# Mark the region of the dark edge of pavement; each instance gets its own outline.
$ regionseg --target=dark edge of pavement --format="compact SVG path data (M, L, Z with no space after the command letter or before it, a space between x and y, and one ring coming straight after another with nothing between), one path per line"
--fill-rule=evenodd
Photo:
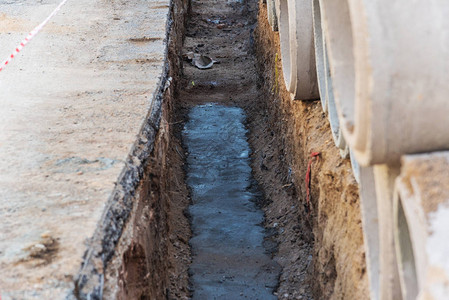
M154 148L155 139L159 130L162 113L162 105L166 91L170 89L171 94L177 90L171 79L180 68L181 58L174 62L170 60L170 55L179 55L179 53L169 53L173 42L175 52L179 45L175 34L181 34L184 24L175 24L179 20L184 20L187 11L182 10L177 6L182 5L182 1L176 0L171 0L166 25L166 30L164 58L164 67L149 110L145 122L142 126L135 142L126 160L126 165L118 177L117 183L107 202L101 218L93 236L89 241L80 269L74 280L74 290L67 295L66 299L93 300L101 300L103 297L104 275L109 262L114 255L115 249L133 208L136 191L144 174L150 156ZM183 14L180 19L176 16L179 12ZM171 63L179 64L171 67Z

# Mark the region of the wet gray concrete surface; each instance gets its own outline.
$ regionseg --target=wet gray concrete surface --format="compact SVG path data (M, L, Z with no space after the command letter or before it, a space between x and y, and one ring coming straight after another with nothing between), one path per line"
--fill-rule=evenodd
M191 189L192 203L189 210L191 216L193 236L190 242L192 248L193 260L190 269L190 273L194 299L277 299L272 293L277 285L280 268L272 259L263 245L265 234L263 226L264 215L254 202L259 196L253 186L249 155L250 149L246 139L247 130L244 125L245 116L242 109L234 107L226 107L215 104L206 104L192 108L183 133L184 142L188 150L187 165L187 183Z

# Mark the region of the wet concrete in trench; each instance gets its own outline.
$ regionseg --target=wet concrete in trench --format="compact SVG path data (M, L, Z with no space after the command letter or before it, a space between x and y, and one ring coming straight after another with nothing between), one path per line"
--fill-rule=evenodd
M193 294L192 299L276 299L273 292L278 283L280 268L271 258L263 244L265 233L263 226L264 215L255 202L259 196L254 185L255 181L252 177L250 163L250 149L246 137L247 131L244 125L245 116L242 109L235 107L227 107L216 104L207 104L193 107L189 114L189 120L184 127L183 138L188 151L187 164L187 183L191 190L192 204L189 209L192 220L193 237L190 242L193 256L190 271Z

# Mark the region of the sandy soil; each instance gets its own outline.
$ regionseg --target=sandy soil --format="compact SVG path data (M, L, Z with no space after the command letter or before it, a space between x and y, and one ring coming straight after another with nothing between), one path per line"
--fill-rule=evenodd
M104 293L104 299L188 299L189 294L188 269L190 262L190 250L188 242L191 235L189 223L185 211L190 202L188 197L189 193L185 184L183 167L185 158L179 138L175 136L172 129L173 117L170 105L171 101L167 97L160 131L155 143L155 148L151 156L143 179L136 196L136 204L129 223L126 227L117 247L115 254L107 270Z
M181 78L178 83L180 88L165 114L168 126L167 132L171 132L166 167L174 170L168 177L162 176L158 184L164 195L164 178L172 178L176 192L172 197L166 199L173 207L178 205L176 215L170 212L164 217L164 209L158 210L163 225L165 218L180 221L171 228L177 233L173 239L175 243L167 248L172 259L169 263L172 271L170 289L160 294L151 294L161 288L154 280L152 286L153 292L140 289L145 295L161 295L182 298L193 294L192 286L187 287L187 270L191 255L185 241L191 236L185 227L185 217L181 213L187 206L185 179L185 169L180 169L181 159L185 159L186 149L178 144L190 109L197 105L212 102L227 106L237 106L243 108L247 115L248 140L252 149L252 164L253 174L264 193L261 203L265 211L265 227L269 234L265 241L265 247L269 248L273 258L282 268L279 284L274 294L280 299L366 299L368 295L358 193L358 188L352 173L349 161L340 158L339 151L334 147L326 117L322 112L320 102L293 102L285 90L280 70L281 62L275 60L279 45L278 36L272 32L265 20L265 6L260 9L258 28L256 22L257 4L254 0L244 3L199 1L192 1L192 12L187 25L183 53L193 52L208 55L221 62L206 70L199 70L185 60ZM320 158L312 164L311 205L306 203L305 175L310 153L320 151ZM163 257L149 253L156 271L168 265L160 262ZM143 255L138 247L131 250L135 262ZM136 274L136 267L131 267L130 272ZM149 270L139 270L138 274L143 274ZM162 160L162 154L158 154L158 160Z
M285 272L281 279L285 281L283 297L291 299L298 285L295 281L301 273L294 262L299 253L289 247L295 247L294 240L313 243L312 260L313 268L307 270L312 279L305 288L310 288L315 299L367 299L369 294L364 252L358 187L352 174L349 160L341 158L338 151L334 146L327 118L321 110L321 104L317 101L311 102L291 101L283 83L280 60L276 61L276 53L280 53L279 46L279 35L271 30L266 18L266 5L261 5L258 28L256 32L256 44L259 74L263 76L260 85L266 97L257 110L264 123L269 124L270 131L264 131L262 126L250 126L261 130L251 131L255 139L255 147L262 153L256 158L255 165L261 165L273 170L271 176L256 169L258 179L266 184L268 197L272 202L267 211L269 224L286 224L286 229L279 236L279 256L287 260ZM311 152L320 152L319 160L312 164L311 195L311 206L306 204L305 176ZM293 203L277 196L289 193L293 195ZM283 183L281 190L270 187L275 181ZM294 206L300 212L290 215L290 211ZM291 227L297 222L299 227ZM276 221L279 217L283 222Z
M192 13L187 29L183 53L193 52L209 55L221 63L208 70L199 70L186 63L184 67L183 88L179 97L180 113L185 115L190 108L201 103L213 102L225 105L242 107L247 113L248 138L252 149L253 172L266 195L260 204L264 207L266 218L265 226L269 234L265 241L265 246L269 248L274 258L283 268L279 286L274 295L282 299L312 299L311 281L313 272L312 253L313 237L310 222L304 222L302 212L295 188L291 183L292 177L287 174L288 168L280 153L284 150L275 146L279 143L273 131L277 126L270 127L283 119L278 113L270 117L268 113L277 112L268 110L270 98L264 95L263 80L257 73L255 51L256 46L254 32L256 28L257 1L249 1L242 4L228 2L192 1ZM267 160L262 163L261 158Z

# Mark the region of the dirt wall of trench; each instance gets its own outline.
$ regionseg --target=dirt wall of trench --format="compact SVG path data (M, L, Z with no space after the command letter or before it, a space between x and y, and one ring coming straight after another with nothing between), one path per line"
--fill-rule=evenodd
M147 121L142 127L127 161L127 165L116 184L116 189L108 202L94 237L88 242L89 248L85 255L83 264L75 282L75 291L68 299L188 299L189 291L188 274L187 270L190 263L190 251L188 243L191 234L188 220L184 212L189 203L188 193L184 180L183 166L185 157L179 137L174 133L176 125L173 100L178 90L179 77L182 72L182 58L180 54L184 35L185 25L190 7L190 0L171 0L170 15L167 22L167 39L166 66L150 108Z
M342 159L333 142L327 117L323 112L319 101L302 102L292 101L283 83L278 32L273 32L267 21L266 4L261 3L258 18L258 26L255 33L256 53L260 78L259 85L263 92L264 98L259 105L259 115L263 115L272 132L261 132L253 131L253 136L257 135L263 155L255 155L254 166L266 165L270 170L270 158L274 155L279 157L279 162L272 165L285 183L286 189L295 195L300 212L298 217L302 227L311 229L312 235L306 233L299 238L313 243L312 267L307 270L312 279L309 283L314 299L369 299L369 294L364 251L358 186L352 174L349 159ZM305 180L308 161L312 152L320 152L319 159L312 164L311 190L311 205L307 206ZM266 189L267 199L274 198L285 191L275 191ZM263 171L256 171L257 178L266 182L262 186L270 186L269 179L263 179ZM282 205L271 204L269 210L279 209ZM283 250L283 244L291 242L287 240L280 243L280 249Z
M182 72L182 59L180 55L183 39L186 19L190 8L190 2L185 0L172 0L171 34L168 43L168 64L169 68L164 89L162 104L160 111L160 120L159 129L154 141L154 148L146 164L144 173L134 199L133 211L117 246L115 255L107 270L104 299L188 299L190 293L189 288L188 267L190 263L190 248L188 242L191 235L189 222L184 210L189 206L188 190L184 182L184 172L183 168L185 157L177 127L174 99L178 89L179 76Z
M105 299L187 299L189 294L188 269L190 262L190 251L188 243L191 233L188 220L184 213L186 208L189 204L188 192L184 180L183 162L184 156L180 140L173 132L172 107L172 99L168 94L162 109L163 114L159 131L155 141L155 147L149 159L147 168L135 198L135 205L130 219L118 244L115 255L106 272Z

